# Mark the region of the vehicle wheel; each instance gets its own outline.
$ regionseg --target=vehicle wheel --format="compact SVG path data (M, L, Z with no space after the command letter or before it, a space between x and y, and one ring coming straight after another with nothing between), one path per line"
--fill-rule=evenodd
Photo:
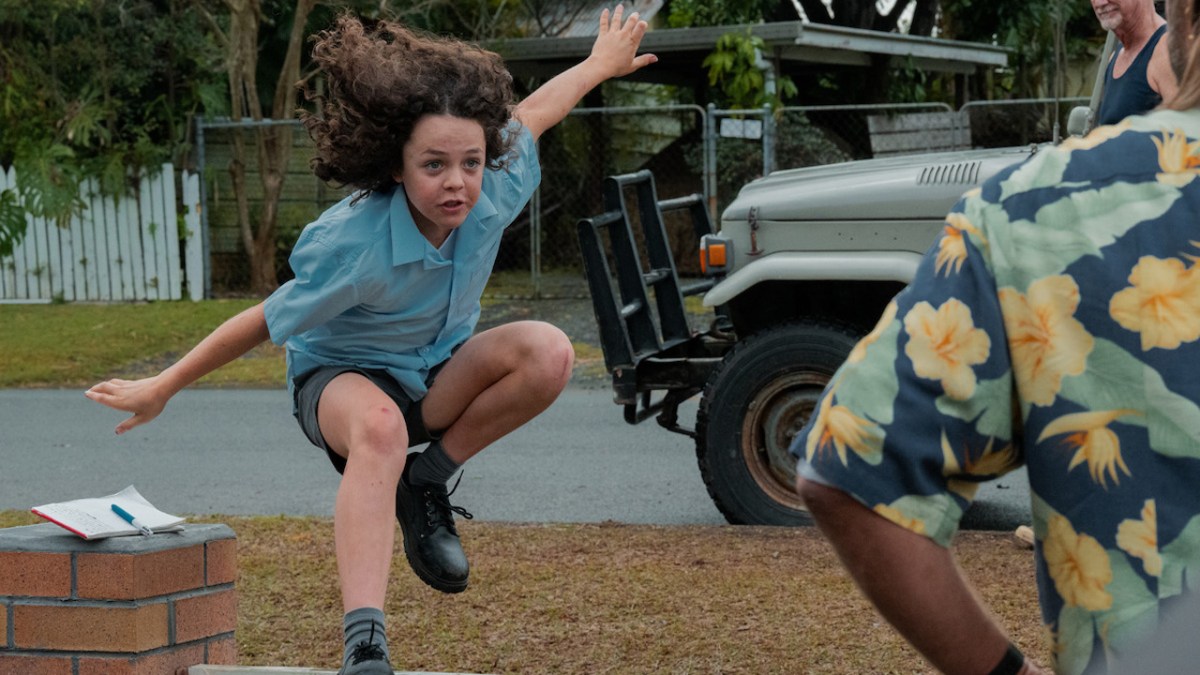
M802 322L780 325L749 337L731 350L706 385L699 407L696 431L698 461L703 480L715 504L730 523L795 526L812 523L795 489L795 461L788 451L792 440L813 413L824 387L858 341L859 334L847 326L824 323Z

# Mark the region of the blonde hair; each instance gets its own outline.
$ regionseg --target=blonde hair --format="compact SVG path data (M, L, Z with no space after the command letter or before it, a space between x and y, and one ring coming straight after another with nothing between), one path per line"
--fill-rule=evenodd
M1171 56L1171 63L1179 79L1178 93L1174 98L1166 103L1166 107L1175 110L1187 110L1200 107L1200 41L1197 37L1200 19L1200 14L1197 10L1197 0L1168 0L1168 50Z

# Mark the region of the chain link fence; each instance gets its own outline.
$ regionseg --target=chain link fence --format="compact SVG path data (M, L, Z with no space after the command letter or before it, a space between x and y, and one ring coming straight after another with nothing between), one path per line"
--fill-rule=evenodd
M776 169L797 168L907 153L1016 146L1056 141L1062 138L1070 108L1088 103L1080 98L973 102L956 111L943 104L902 104L788 107L773 115L764 110L722 110L690 105L577 109L539 140L543 182L524 213L506 230L496 264L496 283L488 287L490 293L539 297L586 295L575 223L603 211L603 181L606 176L647 169L654 173L658 199L701 193L716 227L720 213L745 183ZM285 124L295 126L292 154L278 211L279 265L283 279L287 276L286 255L303 227L349 193L318 181L308 169L313 145L296 121L199 121L197 167L203 178L203 219L211 269L209 297L244 293L250 279L229 168L234 159L232 135L240 133L253 150L255 127ZM682 213L667 218L677 264L684 275L695 273L697 241ZM252 224L262 192L256 165L258 154L250 151L244 159Z

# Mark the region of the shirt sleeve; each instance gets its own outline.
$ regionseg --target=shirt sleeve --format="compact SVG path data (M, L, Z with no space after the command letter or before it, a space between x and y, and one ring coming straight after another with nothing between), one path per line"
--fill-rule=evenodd
M289 258L295 277L284 284L268 297L264 303L264 311L272 342L282 344L290 337L321 325L359 303L361 295L358 282L358 268L354 256L330 246L306 228L299 238Z
M987 263L987 240L979 221L984 214L977 190L964 199L947 218L943 231L923 260L911 284L891 302L876 328L857 345L826 389L812 418L792 443L792 452L800 458L800 475L845 492L891 521L947 546L980 483L1003 474L1024 463L1017 443L1012 373L1003 316L995 282Z
M493 182L492 186L485 186L485 190L496 209L498 214L506 226L514 220L529 201L541 181L541 171L537 143L529 130L514 118L503 133L516 136L513 146L503 159L508 164L500 171L489 171L486 180Z

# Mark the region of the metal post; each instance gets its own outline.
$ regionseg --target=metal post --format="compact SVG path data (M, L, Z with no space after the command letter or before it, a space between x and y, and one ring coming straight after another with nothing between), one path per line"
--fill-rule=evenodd
M1115 49L1116 42L1115 33L1107 31L1106 41L1101 53L1093 88L1088 104L1090 112L1084 134L1085 135L1095 127L1103 91L1103 85L1106 75L1107 65Z
M200 186L201 246L203 266L203 296L206 300L212 298L211 258L210 249L209 218L208 210L205 144L205 122L203 117L196 117L197 166Z
M541 187L535 189L530 202L530 228L531 278L533 286L533 299L540 299L542 295L541 272L541 231L542 227L541 208Z
M777 81L774 63L766 59L759 48L754 49L755 65L763 73L766 102L763 104L762 139L763 168L762 173L764 177L768 175L775 170L775 135L774 118L772 114L772 106L777 94Z
M762 142L763 158L763 177L767 176L776 169L775 149L776 145L775 143L776 129L775 118L770 104L763 104Z
M707 113L704 117L704 197L708 197L708 214L713 217L713 222L717 223L721 222L716 211L716 103L709 103Z
M215 118L210 122L198 117L196 121L197 167L200 179L202 253L204 260L204 298L212 298L212 293L209 210L208 206L205 145L204 129L256 128L284 125L300 126L300 121L296 119L281 120L241 118L236 120L229 118Z

